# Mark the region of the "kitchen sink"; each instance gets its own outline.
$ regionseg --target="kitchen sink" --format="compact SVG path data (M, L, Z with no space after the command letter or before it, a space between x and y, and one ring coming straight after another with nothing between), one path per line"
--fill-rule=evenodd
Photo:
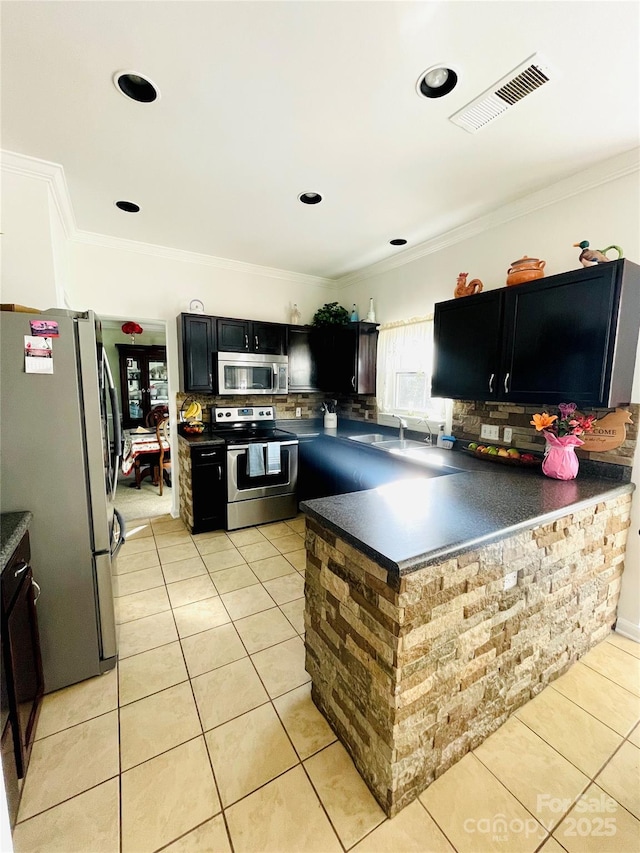
M407 439L387 439L383 438L383 440L373 442L376 446L383 450L392 451L400 451L418 449L429 449L429 447L423 443L418 441Z
M387 452L419 464L430 471L442 475L460 473L465 470L448 464L450 452L412 439L393 439L381 434L374 433L355 436L350 436L350 440L366 444L376 449Z
M368 444L372 444L384 441L386 437L382 434L375 433L371 434L366 434L354 436L349 436L350 440Z

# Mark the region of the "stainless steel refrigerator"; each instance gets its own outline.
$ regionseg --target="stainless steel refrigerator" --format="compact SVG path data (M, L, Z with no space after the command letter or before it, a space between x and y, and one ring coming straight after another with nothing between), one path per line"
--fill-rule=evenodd
M53 309L40 314L0 311L0 508L2 512L29 510L34 514L30 530L33 573L42 590L37 605L46 693L112 669L117 659L116 633L112 592L112 567L125 534L124 524L113 504L121 451L120 419L114 384L102 344L100 324L93 312L79 313ZM43 335L44 322L57 324L58 337L33 338L34 329ZM52 364L35 364L27 359L39 358Z

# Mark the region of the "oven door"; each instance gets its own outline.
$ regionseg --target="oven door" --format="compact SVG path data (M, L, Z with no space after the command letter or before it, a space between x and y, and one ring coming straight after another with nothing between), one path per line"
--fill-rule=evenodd
M229 503L240 501L295 493L297 484L298 468L298 440L259 443L255 446L263 449L265 456L264 473L257 473L251 470L249 459L249 444L231 446L227 447L227 498ZM278 445L280 453L271 451L271 460L279 458L279 471L268 474L267 444Z

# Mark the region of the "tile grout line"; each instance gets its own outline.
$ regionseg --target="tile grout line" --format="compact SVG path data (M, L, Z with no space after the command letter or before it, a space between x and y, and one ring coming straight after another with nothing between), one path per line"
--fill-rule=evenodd
M623 652L636 660L640 660L640 658L636 655L616 643L613 642L610 634L605 641L606 642L613 646L619 651ZM611 633L615 635L621 637L625 635L617 634L616 635L615 628ZM635 641L629 640L630 643Z
M256 675L262 686L268 698L266 702L260 704L255 708L262 707L265 705L270 704L276 717L290 744L294 754L297 760L295 764L285 770L281 773L268 780L261 785L226 806L222 806L222 813L226 824L229 837L231 840L231 834L227 823L226 810L257 792L299 765L302 767L303 771L308 779L324 813L329 821L330 825L336 836L338 841L344 852L346 848L342 842L338 833L333 824L329 815L306 770L304 762L292 741L288 731L284 725L282 720L275 705L274 699L296 690L308 682L303 682L303 685L298 685L283 693L276 697L272 697L257 668L253 659L253 655L269 649L281 644L300 637L295 628L292 626L295 633L295 637L289 638L251 653L248 649L241 635L237 630L235 624L235 620L231 616L231 622L237 634ZM229 720L226 720L209 731L212 731L229 722L233 719L238 719L247 713L256 709L254 708L237 715ZM278 609L290 625L290 622L280 608L279 604L275 601L275 607L266 609ZM258 583L250 586L255 586L259 585L263 587L268 595L268 591L264 586L264 582L258 579ZM311 754L315 755L322 751L324 747ZM248 616L243 617L237 619L248 618ZM249 614L250 617L257 614ZM222 797L219 801L222 803ZM256 611L259 613L264 611ZM210 761L211 757L209 753Z
M626 739L628 735L624 735L614 729L607 723L602 720L593 713L565 694L561 691L554 687L554 683L550 683L545 689L549 688L570 702L582 711L604 726L619 737ZM637 721L632 726L630 733L640 721L640 715ZM634 693L629 695L634 696Z
M187 675L192 698L196 711L200 725L201 732L197 739L202 738L212 776L214 786L220 807L221 813L223 812L222 798L205 735L203 723L192 682L182 644L177 622L175 618L173 606L171 604L171 612L178 639L180 650ZM223 818L228 839L232 852L234 848L226 821L223 816ZM195 827L191 827L187 832L192 832ZM173 843L178 839L173 839L168 843ZM225 603L221 602L223 607Z
M593 667L587 662L582 658L577 661L588 667L591 671L596 673L604 678L606 678L608 681L625 690L629 693L639 699L639 694L634 693L626 687L613 679L608 677L598 670ZM634 655L629 655L629 658L637 660Z

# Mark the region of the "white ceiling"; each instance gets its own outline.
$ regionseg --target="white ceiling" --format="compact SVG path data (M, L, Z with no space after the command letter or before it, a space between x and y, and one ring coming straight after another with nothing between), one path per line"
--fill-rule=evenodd
M389 245L390 238L406 237L407 249L590 165L639 145L639 4L635 2L514 2L348 2L297 2L192 2L188 0L136 2L2 2L2 148L63 165L78 226L82 230L292 271L335 278L402 251ZM453 125L447 118L536 52L544 53L558 76L474 136ZM458 71L459 85L450 95L436 101L418 97L414 87L422 70L443 62ZM153 104L140 104L121 96L111 81L117 70L138 71L159 87L162 97ZM303 191L321 192L325 201L312 207L296 200ZM135 200L142 208L136 216L118 211L116 199Z

